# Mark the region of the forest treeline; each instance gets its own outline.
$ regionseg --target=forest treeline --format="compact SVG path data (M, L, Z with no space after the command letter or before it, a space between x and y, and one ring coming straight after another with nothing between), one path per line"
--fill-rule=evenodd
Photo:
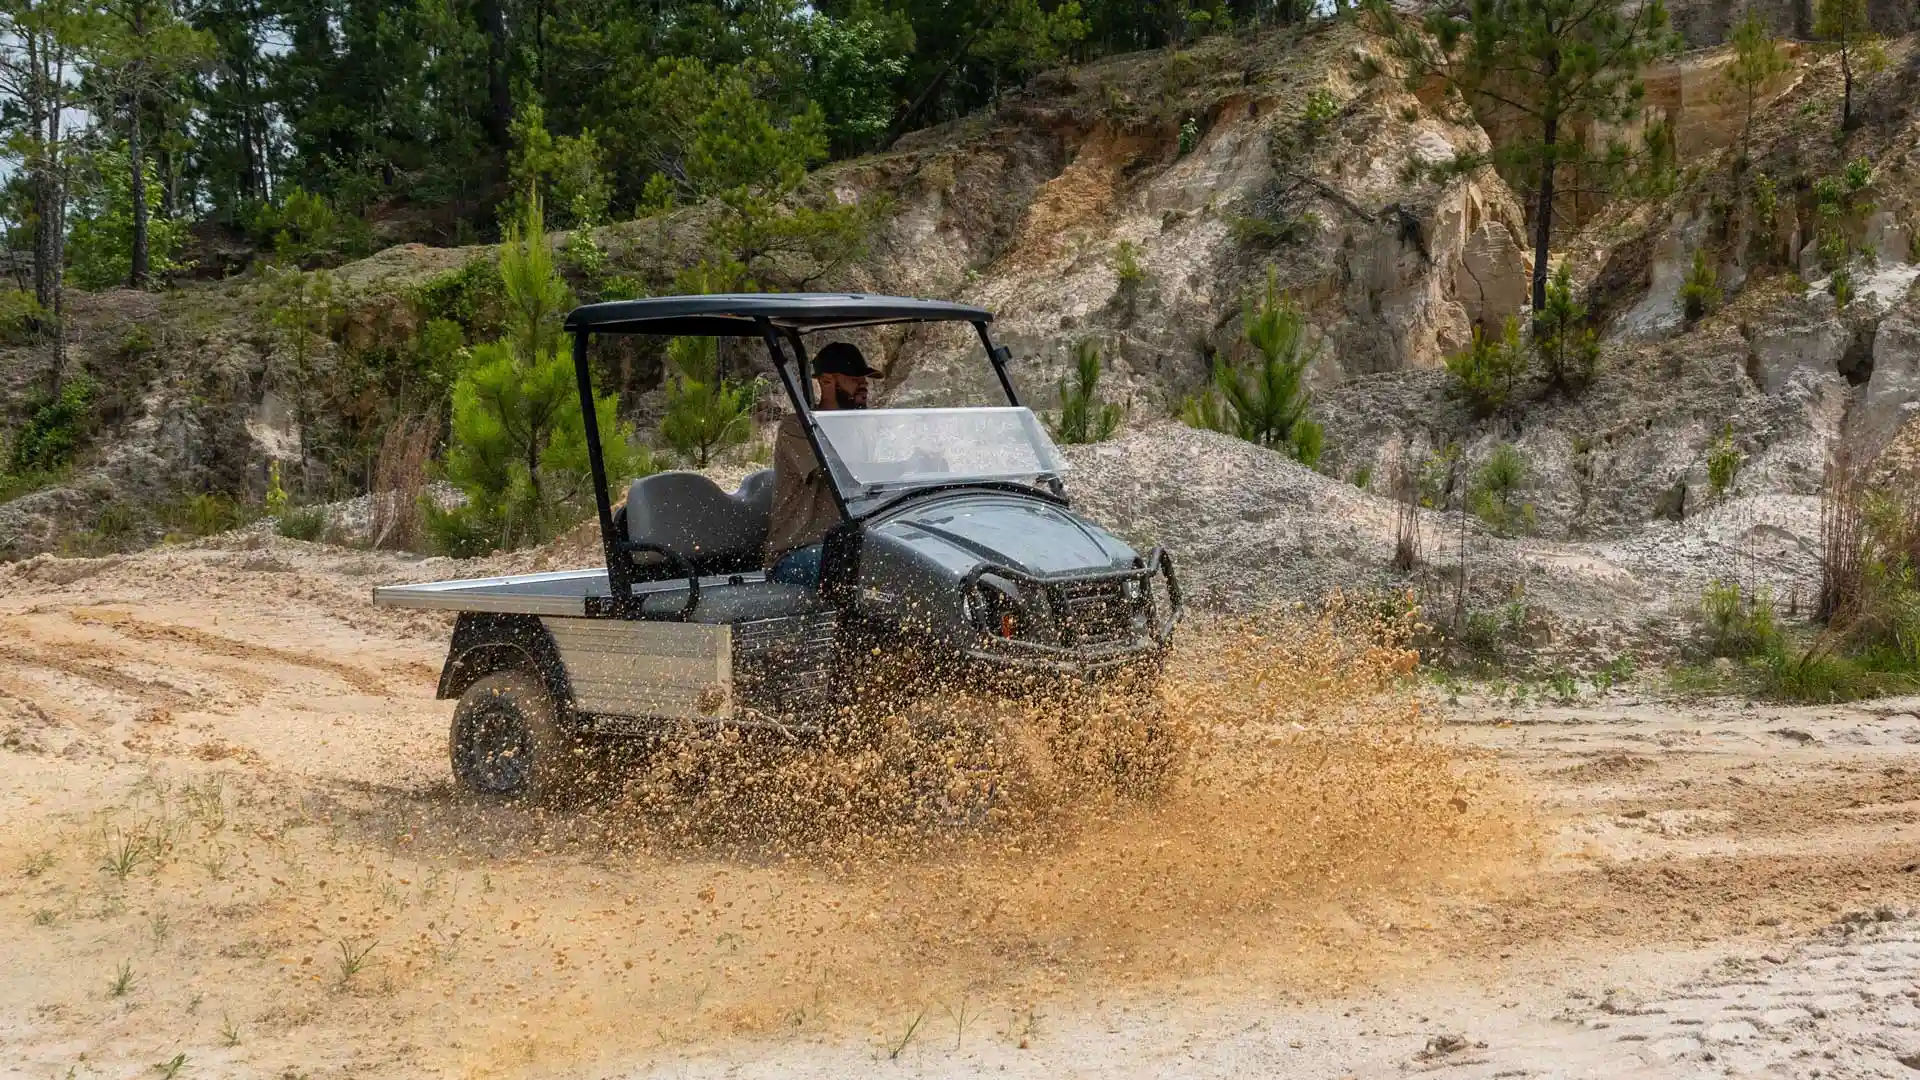
M281 230L299 231L316 198L347 222L404 203L418 239L458 242L495 239L517 193L533 183L545 189L555 226L644 212L666 201L712 198L700 175L728 171L698 155L790 154L796 147L807 165L884 146L903 131L967 113L1046 66L1170 43L1231 26L1302 19L1302 0L643 0L5 0L0 3L0 101L13 165L3 206L14 249L35 251L35 291L44 306L55 303L52 277L69 260L85 284L142 283L165 270L179 222L212 222L269 244ZM715 131L739 129L745 112L799 145L713 147ZM98 220L93 236L64 237L40 222Z

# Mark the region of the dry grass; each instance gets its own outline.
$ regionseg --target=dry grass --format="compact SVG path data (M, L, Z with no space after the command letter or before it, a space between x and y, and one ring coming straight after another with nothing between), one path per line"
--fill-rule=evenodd
M1389 489L1395 502L1394 552L1391 566L1398 572L1409 573L1419 564L1421 556L1419 522L1420 498L1418 469L1411 461L1407 449L1403 446L1392 463L1389 473Z
M372 488L373 506L371 528L371 546L410 550L417 547L422 537L423 514L419 504L428 480L427 471L438 436L438 422L429 417L409 415L398 419L388 428L376 460Z

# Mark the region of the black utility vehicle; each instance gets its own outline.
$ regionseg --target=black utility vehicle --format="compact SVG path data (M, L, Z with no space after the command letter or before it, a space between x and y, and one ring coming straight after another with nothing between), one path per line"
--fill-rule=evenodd
M1155 678L1182 604L1172 559L1158 548L1142 553L1071 510L1062 481L1064 465L1034 412L1021 406L1008 370L1009 350L993 343L986 310L944 302L845 294L674 296L587 305L568 315L606 565L580 570L375 588L375 604L460 611L437 694L459 699L450 739L453 771L464 789L491 795L544 794L565 783L579 738L591 734L649 736L665 721L774 727L799 737L818 731L865 689L931 686L953 679L1016 691L1025 684ZM593 408L588 349L596 337L627 334L754 337L763 342L815 454L827 470L845 520L826 537L818 589L769 581L762 569L773 483L771 469L755 473L729 494L698 473L666 472L635 480L618 508L609 495ZM993 407L813 411L809 395L808 336L859 327L937 321L969 322L977 333L1007 404Z

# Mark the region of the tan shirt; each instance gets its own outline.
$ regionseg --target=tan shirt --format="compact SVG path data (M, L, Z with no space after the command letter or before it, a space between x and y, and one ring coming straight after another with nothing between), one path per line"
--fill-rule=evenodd
M817 458L797 415L788 415L778 425L774 446L774 487L769 518L769 529L764 564L769 567L789 550L820 543L827 531L843 519L830 487L832 481Z

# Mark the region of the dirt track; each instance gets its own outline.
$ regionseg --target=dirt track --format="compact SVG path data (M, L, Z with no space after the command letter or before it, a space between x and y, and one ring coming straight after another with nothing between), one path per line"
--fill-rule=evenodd
M0 744L0 1076L133 1076L186 1054L185 1075L969 1075L1677 1075L1906 1076L1920 1066L1920 919L1920 701L1802 710L1643 703L1620 693L1573 708L1458 706L1417 745L1322 743L1276 794L1245 785L1167 810L1111 806L1043 845L933 849L893 859L751 855L680 844L625 810L552 814L468 805L445 785L445 704L430 699L446 631L441 617L371 609L370 585L421 574L398 560L280 542L230 543L109 561L39 560L0 572ZM1474 778L1455 795L1434 786L1446 771ZM1462 825L1420 815L1457 802Z

